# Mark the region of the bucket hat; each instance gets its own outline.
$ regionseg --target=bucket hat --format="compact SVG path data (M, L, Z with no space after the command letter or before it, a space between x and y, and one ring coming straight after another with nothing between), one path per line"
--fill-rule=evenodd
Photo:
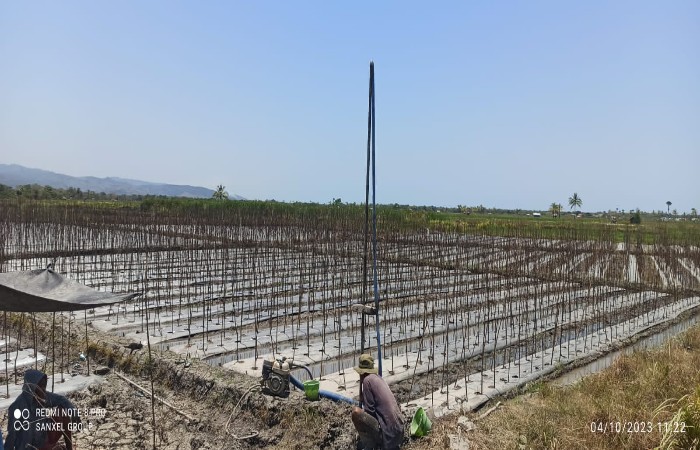
M377 374L378 372L374 365L374 361L373 357L369 354L362 354L359 358L359 365L353 369L360 375L365 374Z

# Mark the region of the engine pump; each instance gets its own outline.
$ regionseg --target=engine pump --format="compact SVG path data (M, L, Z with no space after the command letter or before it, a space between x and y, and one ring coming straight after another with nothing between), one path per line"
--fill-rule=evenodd
M285 398L289 396L290 391L289 386L289 380L291 364L284 357L281 359L263 361L261 386L262 386L263 393Z

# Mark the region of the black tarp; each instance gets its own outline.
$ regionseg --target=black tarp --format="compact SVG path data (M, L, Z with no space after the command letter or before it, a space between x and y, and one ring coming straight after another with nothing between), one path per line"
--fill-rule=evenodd
M138 293L126 294L115 294L97 291L73 280L66 278L50 269L40 269L40 270L0 273L0 311L25 312L53 312L83 310L124 301L139 295Z

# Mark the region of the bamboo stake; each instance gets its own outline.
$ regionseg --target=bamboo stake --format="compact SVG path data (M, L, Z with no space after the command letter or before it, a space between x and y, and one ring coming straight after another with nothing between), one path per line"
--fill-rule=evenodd
M119 377L148 396L151 397L161 403L170 408L175 412L186 418L191 421L196 422L195 418L180 410L175 406L158 396L153 394L152 392L142 387L125 376L117 372L113 372Z

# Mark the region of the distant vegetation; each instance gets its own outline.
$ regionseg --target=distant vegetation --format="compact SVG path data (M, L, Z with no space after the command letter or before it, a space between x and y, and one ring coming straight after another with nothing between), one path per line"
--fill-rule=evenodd
M595 213L583 213L577 220L573 214L537 217L528 211L516 210L488 209L482 206L446 208L391 204L376 206L379 231L393 232L422 230L448 233L469 234L541 239L586 240L643 244L700 243L700 224L695 216L678 216L671 220L663 212L647 213L639 211ZM119 208L125 214L130 210L137 214L154 214L163 218L194 217L251 226L275 223L294 226L315 223L329 230L360 230L364 221L364 205L334 199L327 204L311 203L289 203L273 201L233 201L222 199L199 199L98 193L71 188L61 189L31 185L16 188L0 185L0 198L7 207L33 207L40 204L42 209L69 209L81 214ZM557 204L555 210L558 215L561 206Z
M577 193L575 193L569 198L568 202L571 209L575 207L579 208L581 207L583 203L581 198L579 197Z
M110 194L103 192L83 191L79 188L70 188L62 189L49 186L43 186L35 184L27 185L22 185L15 188L6 185L0 184L0 199L11 199L18 198L36 200L70 200L93 201L138 201L156 196L142 195L130 195ZM168 198L164 196L157 196L161 198Z
M212 198L219 200L224 200L228 199L229 195L227 191L225 190L225 186L221 185L218 185L216 191L212 194Z

